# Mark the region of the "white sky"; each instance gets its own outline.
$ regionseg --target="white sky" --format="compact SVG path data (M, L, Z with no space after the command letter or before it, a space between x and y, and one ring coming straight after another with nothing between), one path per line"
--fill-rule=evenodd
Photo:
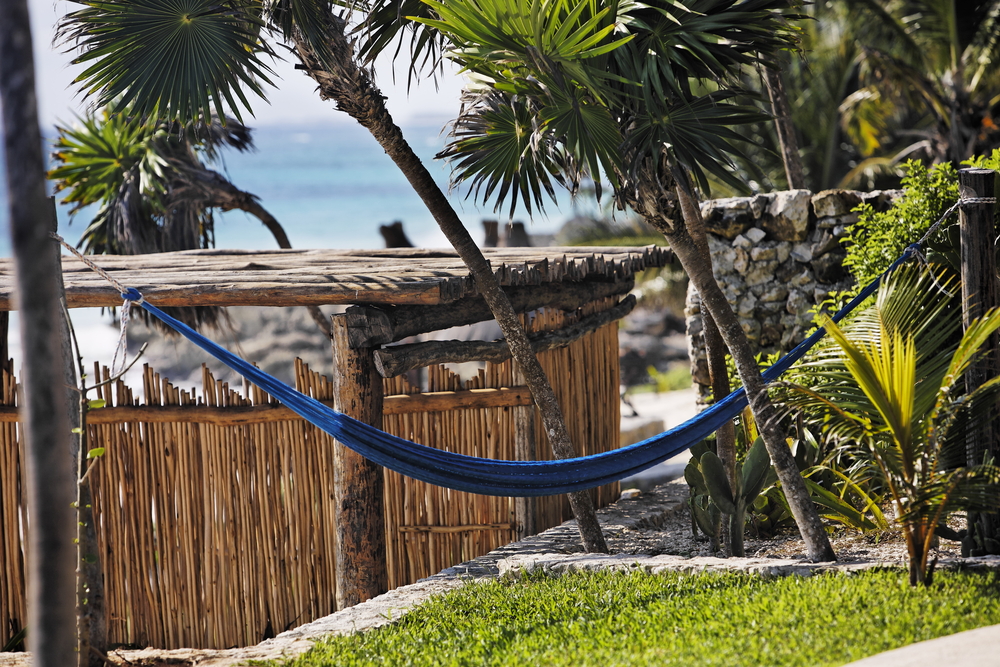
M64 47L53 47L54 27L59 17L82 7L67 0L29 0L35 50L40 116L43 126L50 126L58 120L69 124L76 113L80 113L85 105L72 81L83 69L79 66L69 66L74 54L61 53ZM250 100L255 114L253 119L243 116L250 126L274 124L303 124L353 122L344 114L335 110L333 103L321 101L315 91L315 85L304 73L295 71L290 60L274 62L277 78L271 77L278 87L267 90L269 104L258 98ZM422 121L443 122L457 115L462 78L451 74L440 81L438 91L430 80L414 87L407 96L405 68L393 83L388 59L376 68L381 75L378 84L388 99L389 109L397 123L404 125Z

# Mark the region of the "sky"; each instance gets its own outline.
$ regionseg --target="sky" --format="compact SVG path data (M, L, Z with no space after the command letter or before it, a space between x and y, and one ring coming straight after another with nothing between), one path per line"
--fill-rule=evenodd
M40 120L45 128L58 122L69 123L85 109L87 102L78 93L72 81L84 68L70 65L75 53L64 53L65 47L52 45L57 19L81 6L66 0L29 0L36 64ZM267 90L269 103L256 99L251 100L255 117L245 119L250 126L262 126L276 124L314 125L321 123L354 123L346 115L336 111L332 102L321 101L315 91L315 84L303 73L293 69L291 59L273 63L277 76L271 78L278 87ZM423 81L407 93L405 68L393 81L391 60L385 58L377 63L378 84L388 99L389 110L399 125L438 122L442 123L457 115L462 79L451 70L439 80L437 90L432 80Z

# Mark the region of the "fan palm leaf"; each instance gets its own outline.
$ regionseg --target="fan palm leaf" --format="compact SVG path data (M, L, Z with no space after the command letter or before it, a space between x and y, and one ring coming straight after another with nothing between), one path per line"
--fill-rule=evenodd
M80 2L85 8L68 14L61 20L57 37L82 50L73 63L87 65L76 81L83 84L85 92L96 97L96 106L107 106L117 112L127 100L132 112L141 116L186 122L215 114L224 118L226 108L240 120L241 109L251 109L244 88L261 97L271 69L260 56L274 54L260 38L265 25L261 17L262 3L236 0L109 0L97 2Z

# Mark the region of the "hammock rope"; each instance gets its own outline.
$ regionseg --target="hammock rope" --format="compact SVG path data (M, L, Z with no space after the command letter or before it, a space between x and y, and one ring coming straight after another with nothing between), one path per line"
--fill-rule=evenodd
M698 443L741 412L748 404L743 388L735 391L684 423L660 434L626 447L584 457L547 461L511 461L481 458L448 452L411 442L384 432L330 408L262 371L151 304L134 288L125 288L58 236L53 235L80 259L118 288L127 303L138 305L215 358L280 401L284 405L352 450L377 464L413 478L444 487L486 495L526 497L560 494L598 486L630 476L668 459ZM993 198L970 198L957 201L920 240L910 245L892 265L830 319L837 323L874 293L885 278L903 263L919 255L920 247L953 211L961 205L996 202ZM774 381L797 361L825 335L825 329L820 328L762 373L767 382Z

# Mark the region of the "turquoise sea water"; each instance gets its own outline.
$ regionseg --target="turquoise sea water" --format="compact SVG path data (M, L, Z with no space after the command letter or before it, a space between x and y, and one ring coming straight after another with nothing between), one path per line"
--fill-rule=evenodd
M326 125L283 127L263 126L253 132L257 151L245 154L229 151L224 156L224 164L214 168L225 172L236 186L259 196L262 205L281 222L295 248L379 248L384 246L377 226L400 219L411 241L417 246L440 247L448 245L429 213L403 176L370 135L356 124L332 123ZM216 217L216 246L220 248L268 249L276 247L272 236L255 218L237 210ZM406 138L444 189L448 184L448 166L432 158L445 144L440 124L403 127ZM479 207L456 192L449 195L454 206L477 242L482 238L481 219L495 217L491 206ZM536 216L530 223L526 216L514 216L528 223L529 233L553 233L564 219L572 215L568 197L561 197L562 208L550 207L546 216ZM60 232L75 243L90 218L81 213L71 224L66 206L59 206ZM0 256L10 256L5 183L0 189Z

